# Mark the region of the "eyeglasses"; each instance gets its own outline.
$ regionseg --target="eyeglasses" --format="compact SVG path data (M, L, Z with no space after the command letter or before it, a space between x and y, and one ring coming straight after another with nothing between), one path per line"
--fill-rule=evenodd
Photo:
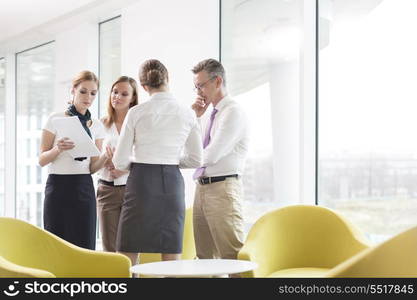
M212 77L206 81L201 84L197 85L196 84L193 90L195 91L200 90L200 92L202 88L210 81L216 78L218 76L213 76L215 77Z

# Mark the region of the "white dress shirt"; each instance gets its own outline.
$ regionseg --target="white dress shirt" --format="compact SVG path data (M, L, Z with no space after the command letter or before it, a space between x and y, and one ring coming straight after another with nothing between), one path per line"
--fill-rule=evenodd
M105 137L103 143L102 149L102 153L106 152L106 147L109 146L113 148L117 147L117 143L119 138L119 134L116 126L114 122L113 123L109 128L107 127L103 124L103 125L105 132ZM129 173L124 174L121 176L117 178L113 179L110 175L110 171L105 167L103 167L99 172L99 178L106 181L113 182L115 186L125 185L128 177Z
M210 142L204 150L204 155L203 166L206 167L203 176L205 177L220 176L236 174L242 175L249 146L249 132L248 121L245 113L236 101L226 95L216 106L217 112L214 119L210 137Z
M132 107L129 111L124 121L119 139L113 159L113 162L116 168L122 170L128 170L131 162L150 164L155 164L178 165L182 168L195 168L201 166L202 158L202 153L201 132L194 113L191 109L181 106L175 98L168 92L154 93L149 100L142 104ZM133 147L133 157L131 157L132 152Z
M90 158L80 161L75 160L67 151L62 151L48 166L48 174L90 174ZM61 118L67 116L64 112L57 112L50 115L43 129L48 131L54 134L55 138L53 144L53 148L57 143L58 139L62 138L61 136L57 136L57 131L52 121L55 118ZM89 128L92 135L94 141L104 138L104 126L100 121L96 119L92 119L92 124L90 128Z

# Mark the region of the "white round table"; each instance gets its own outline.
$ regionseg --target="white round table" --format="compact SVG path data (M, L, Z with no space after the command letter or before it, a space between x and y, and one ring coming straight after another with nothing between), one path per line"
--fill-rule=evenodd
M258 264L250 261L227 259L198 259L194 260L182 260L164 261L142 264L135 265L130 268L132 273L150 276L165 277L203 277L222 276L224 275L240 273L252 270L257 268Z

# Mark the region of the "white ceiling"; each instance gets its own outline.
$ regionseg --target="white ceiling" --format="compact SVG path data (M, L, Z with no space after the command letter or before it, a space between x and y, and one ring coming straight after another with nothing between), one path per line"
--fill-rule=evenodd
M0 44L6 40L23 33L34 27L38 26L51 21L56 20L64 16L68 16L75 12L79 12L103 1L91 0L18 0L0 0Z

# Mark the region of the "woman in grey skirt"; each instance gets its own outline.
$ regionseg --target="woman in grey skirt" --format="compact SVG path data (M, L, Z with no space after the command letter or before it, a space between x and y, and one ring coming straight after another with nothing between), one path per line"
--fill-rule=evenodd
M161 253L161 260L174 260L179 259L182 251L182 244L185 208L184 193L184 181L178 168L195 168L201 165L203 152L201 140L201 133L195 115L190 108L184 107L169 93L168 78L168 72L164 65L156 59L144 61L140 68L139 77L141 85L150 96L149 101L131 108L125 119L113 159L114 167L121 170L131 169L126 185L126 190L120 217L117 236L116 249L130 258L133 266L135 264L139 253Z

